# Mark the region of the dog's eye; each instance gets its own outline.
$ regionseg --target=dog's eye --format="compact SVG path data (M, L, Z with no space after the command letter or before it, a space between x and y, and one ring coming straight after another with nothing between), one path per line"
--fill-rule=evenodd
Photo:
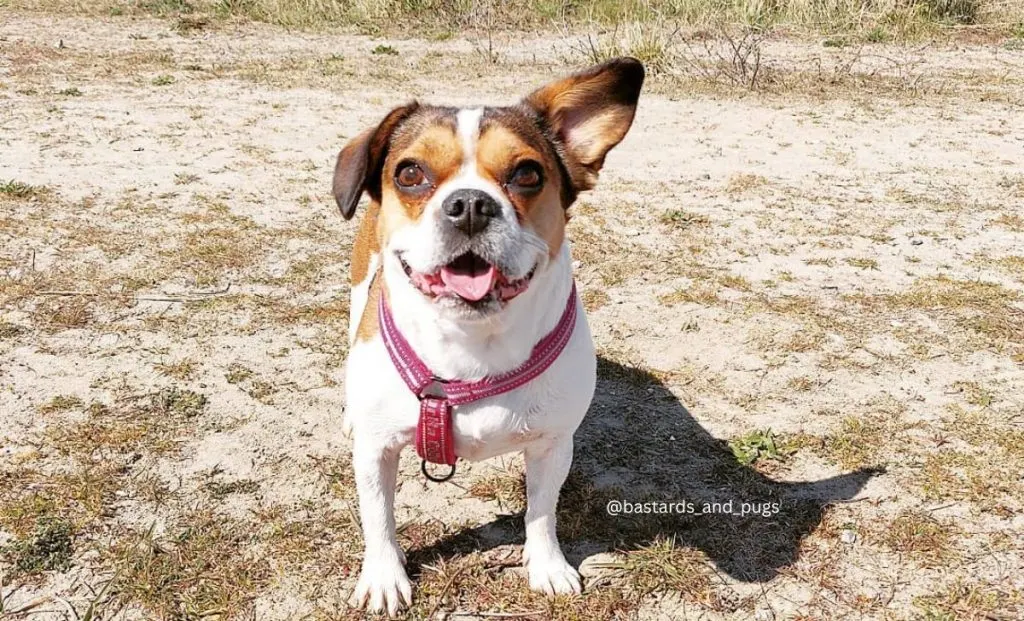
M408 188L420 186L425 183L425 176L423 171L420 166L414 163L406 163L399 166L395 176L396 181L399 186Z
M543 182L542 174L539 165L534 162L524 162L515 169L509 179L508 184L524 190L534 190L540 187Z

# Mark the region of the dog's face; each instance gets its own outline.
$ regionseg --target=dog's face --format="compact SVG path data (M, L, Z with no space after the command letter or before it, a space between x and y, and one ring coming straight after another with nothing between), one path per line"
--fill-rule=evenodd
M378 126L360 134L341 150L335 171L334 194L345 219L351 218L364 190L380 207L375 230L386 274L404 275L403 283L388 282L388 287L409 286L451 319L482 319L499 312L530 287L531 280L546 270L549 262L561 250L568 210L578 193L593 186L608 151L622 140L631 125L644 74L641 63L632 59L616 59L543 87L515 106L458 109L411 104L394 109Z

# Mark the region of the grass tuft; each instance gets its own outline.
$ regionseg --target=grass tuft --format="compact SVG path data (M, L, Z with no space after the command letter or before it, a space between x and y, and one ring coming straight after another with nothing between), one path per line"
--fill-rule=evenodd
M212 617L234 618L250 608L251 601L267 584L272 574L267 558L256 553L251 546L257 534L228 518L203 510L174 525L165 535L158 536L151 530L119 543L106 553L117 572L111 591L116 601L140 605L160 618L195 619Z
M0 195L11 198L23 200L44 198L52 192L44 186L37 186L12 179L5 182L0 182Z

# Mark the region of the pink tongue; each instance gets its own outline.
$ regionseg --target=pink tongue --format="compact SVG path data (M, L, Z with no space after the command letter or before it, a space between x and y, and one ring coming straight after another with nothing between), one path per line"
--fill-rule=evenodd
M474 274L452 272L448 267L443 267L440 272L441 278L445 285L463 298L472 301L477 301L485 297L493 288L498 276L498 272L494 266L490 266L487 271Z

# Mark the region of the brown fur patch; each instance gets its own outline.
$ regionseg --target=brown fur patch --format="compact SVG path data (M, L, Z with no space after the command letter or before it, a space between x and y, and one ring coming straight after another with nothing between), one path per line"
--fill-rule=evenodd
M367 301L362 314L356 333L356 342L367 342L376 337L379 333L379 319L377 310L382 289L382 271L378 270L374 276L373 274L374 279L368 292Z
M350 283L353 288L363 282L368 275L370 257L380 253L380 244L376 236L377 221L380 210L380 204L372 201L360 221L358 232L354 241L350 267Z
M478 140L476 158L479 173L504 188L509 177L520 163L527 161L536 161L543 167L544 187L539 193L521 193L506 188L505 193L515 207L521 221L528 225L547 242L550 255L555 256L562 246L566 221L566 212L560 199L563 180L557 156L538 129L522 123L504 124L513 120L515 116L509 109L503 114L496 114L491 121L483 126Z
M402 208L407 218L413 220L418 219L434 191L438 187L459 170L463 157L462 148L453 126L445 124L430 125L415 133L411 139L406 136L407 145L393 147L385 165L383 182L385 198L388 194L395 200L385 200L386 205L393 204ZM396 167L404 161L413 161L419 164L431 186L429 190L412 194L403 192L396 188L392 179Z

